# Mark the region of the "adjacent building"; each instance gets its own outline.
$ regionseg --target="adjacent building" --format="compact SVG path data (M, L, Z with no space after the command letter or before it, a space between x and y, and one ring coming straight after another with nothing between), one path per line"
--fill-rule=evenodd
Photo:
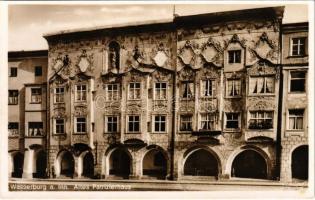
M39 152L47 153L45 171L45 176L52 178L64 177L79 178L126 179L219 180L247 178L292 181L288 171L292 170L292 178L307 179L307 176L298 175L307 169L307 152L305 148L291 161L292 151L298 146L307 144L307 87L306 83L308 63L307 50L307 23L282 25L283 7L273 7L180 17L176 15L173 20L91 30L65 31L44 36L48 42L47 88L41 92L47 91L47 105L42 104L42 109L30 107L25 104L25 108L36 109L26 118L40 120L33 115L42 114L43 130L47 130L41 140L28 142L20 140L23 147L24 159L23 175L38 173L35 163L41 159ZM302 158L304 167L290 168L292 162L299 163ZM32 82L24 85L32 91L31 87L39 86Z

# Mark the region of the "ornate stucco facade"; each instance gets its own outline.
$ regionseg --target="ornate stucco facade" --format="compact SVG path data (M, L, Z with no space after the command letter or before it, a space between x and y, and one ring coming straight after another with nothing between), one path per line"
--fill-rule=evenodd
M285 128L286 120L280 116L286 113L285 107L289 102L282 104L286 94L284 89L287 70L283 66L282 43L286 37L281 37L283 7L275 7L180 17L176 15L172 21L88 30L50 34L45 36L49 44L47 78L47 143L47 175L52 178L62 177L115 179L120 178L145 179L150 178L177 180L189 179L198 180L222 180L244 178L249 178L291 181L291 177L280 175L285 172L283 166L290 165L281 153L286 152ZM306 93L302 104L307 107ZM307 139L307 129L303 133ZM307 119L303 119L306 127ZM290 154L284 153L286 157Z

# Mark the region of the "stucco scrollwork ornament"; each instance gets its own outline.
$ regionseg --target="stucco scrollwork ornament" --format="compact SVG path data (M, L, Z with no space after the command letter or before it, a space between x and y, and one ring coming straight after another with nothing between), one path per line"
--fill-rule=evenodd
M133 113L137 113L141 112L141 101L136 101L132 102L128 102L127 105L127 111Z
M161 67L165 65L166 61L167 61L169 56L168 56L164 46L163 43L160 43L158 46L157 51L153 59L154 63L158 66Z
M143 56L143 52L141 52L138 45L136 45L133 51L133 56L134 60L138 62L139 63L141 63L144 58Z
M87 107L82 105L78 106L75 106L75 111L74 112L75 116L84 116L88 114L87 111Z
M211 99L205 99L207 100L200 101L199 106L199 111L202 112L208 112L213 113L217 111L217 105L215 100Z
M270 101L262 100L258 100L260 101L252 102L251 103L249 107L250 110L273 110L275 109L275 105L274 102Z
M207 66L206 64L205 68L201 69L203 70L199 72L203 72L201 74L201 78L204 79L215 79L219 78L219 75L216 68L212 66Z
M86 50L82 50L82 52L80 56L78 56L77 61L77 66L79 67L80 71L84 73L85 72L88 70L93 71L94 69L93 64L92 66L93 60L93 54L89 55L87 55Z
M154 72L153 73L153 77L158 81L167 81L171 79L171 74L168 73L164 71L158 70Z
M194 112L195 108L194 101L185 100L181 100L179 106L179 111L182 112Z
M209 37L208 41L202 45L201 50L201 54L200 54L207 63L212 63L217 66L223 65L222 64L222 60L223 50L220 44L220 43L214 41L212 37Z
M57 71L60 70L63 66L63 62L62 55L60 52L54 60L53 58L52 65L53 70Z
M167 105L168 101L162 100L155 100L153 105L153 109L154 111L163 112L167 112Z
M278 52L278 47L275 41L274 41L270 39L269 38L266 32L263 32L259 39L255 44L254 47L249 49L250 53L251 53L252 59L250 60L254 60L254 58L253 56L257 57L257 59L266 59L273 63L277 62Z
M224 107L224 111L227 112L241 112L243 107L243 101L241 101L238 99L232 100L232 99L230 100L225 100Z
M178 76L179 80L184 81L193 81L195 77L195 73L194 70L187 66L185 67L181 70L182 71L177 72L179 76L179 78Z
M262 75L260 76L269 75L275 75L277 73L276 68L275 66L271 65L267 62L265 61L261 61L261 60L257 62L248 69L248 75L253 76Z
M196 58L196 54L195 49L199 48L197 44L191 44L193 43L189 40L187 40L183 46L183 47L178 50L178 58L181 60L184 65L190 65L190 66L194 65L194 62Z
M66 114L66 112L65 107L58 107L54 108L53 112L53 116L58 119L59 118L64 118Z

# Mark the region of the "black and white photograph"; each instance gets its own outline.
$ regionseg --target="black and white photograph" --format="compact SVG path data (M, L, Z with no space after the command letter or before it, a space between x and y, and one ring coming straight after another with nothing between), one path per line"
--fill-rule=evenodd
M1 2L1 84L1 112L6 116L1 116L1 198L55 198L108 198L136 198L144 195L148 198L266 198L270 197L301 198L314 197L314 105L309 104L314 101L314 1L281 1L265 2L251 1L193 2L101 2L57 2Z

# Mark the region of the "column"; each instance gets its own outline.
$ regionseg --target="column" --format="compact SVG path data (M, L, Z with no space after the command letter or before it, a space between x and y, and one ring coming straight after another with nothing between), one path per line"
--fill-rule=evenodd
M24 157L23 174L22 178L29 178L29 179L33 178L33 174L35 171L36 166L35 165L34 153L35 153L33 149L27 149L25 152Z

